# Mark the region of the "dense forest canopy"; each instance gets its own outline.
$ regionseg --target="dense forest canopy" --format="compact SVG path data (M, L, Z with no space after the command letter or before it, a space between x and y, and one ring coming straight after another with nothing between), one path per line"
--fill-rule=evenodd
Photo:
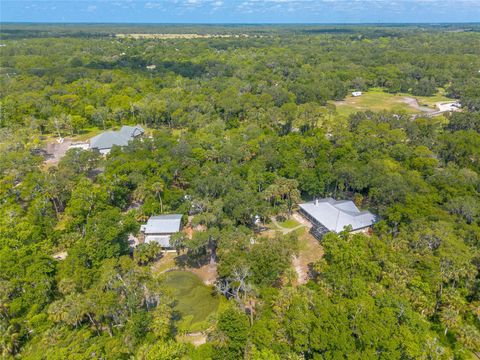
M399 26L225 26L27 25L2 24L0 55L0 349L4 358L47 359L341 359L469 359L480 356L480 39L479 25ZM211 292L220 306L201 328L207 342L196 347L179 336L188 333L182 326L176 299L160 271L152 271L160 249L144 244L131 251L129 240L149 216L160 213L183 213L185 226L201 230L172 237L179 256L188 266L215 262L218 275ZM354 200L359 207L373 211L380 219L371 234L329 233L321 241L324 255L309 265L309 282L298 284L292 261L304 247L301 231L266 236L257 223L268 226L272 220L290 217L300 201L329 196ZM461 103L462 110L436 117L414 116L405 111L359 111L344 117L338 107L353 90L367 92L374 87L392 95L431 97L441 94ZM46 163L45 146L59 137L82 141L104 130L127 125L141 124L149 134L123 147L116 147L105 157L94 151L71 149L53 166ZM116 36L117 34L203 34L197 38L177 38Z

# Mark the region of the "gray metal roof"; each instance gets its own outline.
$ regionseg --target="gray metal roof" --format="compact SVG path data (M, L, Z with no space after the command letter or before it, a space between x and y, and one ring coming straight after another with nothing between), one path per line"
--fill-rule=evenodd
M355 230L367 227L373 225L376 221L376 216L368 211L360 211L352 201L346 200L337 201L332 198L326 198L298 205L298 206L315 219L329 230L331 231L338 232L343 231L345 227L349 225Z
M119 131L120 134L125 137L130 138L138 136L144 133L145 132L143 128L141 126L137 125L135 126L122 126L122 127Z
M125 146L135 137L144 133L144 129L138 125L136 126L122 126L121 130L115 131L110 130L102 133L90 139L90 148L97 149L111 149L114 145L121 146Z
M150 217L147 223L143 228L145 235L154 234L169 234L179 232L180 228L182 216L181 214L171 214L169 215L162 215L154 216Z
M154 242L158 243L161 247L165 248L169 248L172 247L170 243L170 235L149 235L145 237L145 243L150 243Z

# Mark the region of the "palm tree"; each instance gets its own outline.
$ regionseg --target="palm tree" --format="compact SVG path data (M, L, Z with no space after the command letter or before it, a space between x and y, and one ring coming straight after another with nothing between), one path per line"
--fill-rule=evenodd
M133 200L136 202L143 203L147 195L148 191L148 190L144 183L143 183L137 187L134 191L132 195Z
M161 195L162 194L164 190L164 186L163 182L159 181L157 181L152 184L150 188L151 190L155 195L158 199L160 203L161 209L161 213L163 213L163 203Z
M62 208L62 203L60 199L61 192L57 186L57 180L55 171L49 171L49 176L45 175L44 180L45 180L43 189L44 193L48 200L52 202L57 218L59 217L59 214Z
M450 307L446 307L448 308L444 308L440 314L440 319L442 323L445 327L444 335L446 336L450 328L454 328L458 326L459 320L459 311Z

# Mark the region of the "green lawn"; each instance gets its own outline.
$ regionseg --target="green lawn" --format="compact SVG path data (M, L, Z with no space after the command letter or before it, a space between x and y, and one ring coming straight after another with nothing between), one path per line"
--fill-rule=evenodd
M164 283L170 291L176 302L174 309L179 312L181 318L177 325L180 332L191 332L204 330L208 325L207 321L208 317L216 312L220 303L220 299L212 294L212 289L204 284L198 276L188 271L173 271L165 274Z
M106 131L102 129L97 127L87 127L89 128L84 128L81 133L73 137L74 141L86 141L90 139L90 138L99 134L104 131Z
M406 94L402 94L402 95L416 98L419 104L423 106L427 106L432 108L436 110L437 109L435 105L439 102L452 102L456 100L454 99L448 98L441 93L431 96L414 96Z
M387 110L400 112L403 111L410 114L420 113L420 111L403 102L404 97L416 98L420 105L424 105L435 109L435 102L444 102L453 101L453 100L445 97L441 92L431 97L414 96L410 94L392 94L385 92L380 88L372 88L362 94L361 96L357 97L347 96L345 100L335 102L337 113L341 116L346 117L351 114L360 111L370 110L375 111Z
M350 95L343 101L339 101L335 102L337 113L342 116L347 116L353 113L366 110L379 111L384 110L399 111L404 111L408 113L416 113L415 109L402 102L402 96L387 93L380 89L371 89L367 92L364 92L360 97L353 97Z
M65 138L69 138L70 139L74 142L81 142L89 140L90 138L99 134L105 130L95 127L89 127L83 129L80 134L71 135L69 134L62 134ZM58 135L56 132L44 135L44 141L47 143L56 141L57 138L58 140Z
M152 266L152 271L159 274L167 271L176 267L175 260L176 256L178 255L174 252L167 252L163 253L161 258L156 261Z
M300 225L300 223L293 219L288 219L282 222L278 222L279 225L284 228L291 229L296 227Z

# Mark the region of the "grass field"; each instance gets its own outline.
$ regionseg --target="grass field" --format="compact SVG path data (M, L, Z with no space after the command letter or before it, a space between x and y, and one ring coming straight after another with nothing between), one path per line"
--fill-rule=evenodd
M403 112L410 114L420 113L421 111L416 109L404 102L405 97L413 98L417 99L420 105L424 105L434 109L437 102L445 102L452 101L452 99L447 98L441 93L438 94L431 97L413 96L409 94L390 94L383 91L383 89L377 88L373 88L358 97L353 97L349 95L345 100L334 102L338 115L346 117L355 112L368 110L377 111L386 110L390 111Z
M152 271L159 274L176 267L175 260L177 254L173 252L165 252L160 259L155 262L152 267Z
M208 325L207 321L208 317L216 312L220 303L220 299L212 294L212 289L204 284L198 276L188 271L173 271L165 274L164 283L170 291L176 302L174 309L182 316L177 326L181 332L191 332L204 330Z
M436 106L436 103L443 102L451 102L456 100L454 99L448 98L443 95L439 93L435 95L427 97L428 96L415 96L415 97L420 105L429 107L435 110L437 110ZM405 94L403 95L406 96L410 96L411 98L411 95Z
M307 265L317 261L323 256L324 252L318 240L316 240L305 228L297 230L299 238L299 257L301 262L303 266L307 267Z
M293 219L288 219L282 222L278 222L279 225L284 228L291 229L292 229L300 225L300 223Z
M240 35L224 34L206 34L184 33L176 33L178 34L172 33L168 34L166 33L162 34L144 33L143 34L139 33L133 33L127 34L119 33L115 35L118 38L123 38L144 39L187 39L210 38L221 38L240 37ZM241 35L241 37L248 37L248 35Z

